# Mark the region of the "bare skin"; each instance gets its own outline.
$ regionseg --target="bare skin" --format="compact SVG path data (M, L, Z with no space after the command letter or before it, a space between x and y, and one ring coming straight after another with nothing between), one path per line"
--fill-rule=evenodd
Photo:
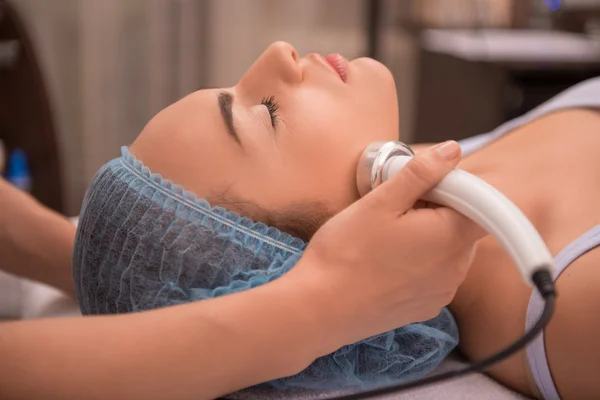
M600 160L597 153L600 146L600 112L589 110L575 109L555 113L539 119L517 130L464 158L459 167L473 173L499 189L524 212L541 234L554 256L574 240L600 223ZM600 293L595 286L600 280L600 249L596 248L577 259L557 280L558 299L556 313L545 333L546 349L551 371L562 399L597 399L600 395L600 382L597 378L600 367L600 347L596 339L600 336ZM512 261L494 238L489 236L479 242L474 262L466 279L450 307L458 322L461 335L460 348L471 361L481 359L504 347L523 334L527 307L532 290L523 283ZM528 396L541 397L531 378L525 352L521 352L490 370L491 376L510 387ZM427 146L414 146L418 151Z
M267 49L235 86L223 90L199 91L164 110L150 122L130 150L151 169L207 199L220 191L243 200L232 204L220 204L260 221L262 216L234 205L252 203L271 210L285 210L294 204L320 204L321 210L304 209L306 216L322 213L326 217L336 214L358 199L355 181L356 163L366 145L374 141L396 140L399 125L394 81L388 69L373 60L360 59L349 62L344 80L317 54L300 58L291 45L277 42ZM523 210L543 236L553 254L600 222L599 202L600 162L596 153L600 145L600 115L594 111L572 110L553 114L533 122L464 159L460 167L482 178L503 192ZM472 361L483 358L505 346L524 333L526 309L531 291L522 281L508 256L492 237L480 241L472 270L451 305L461 331L461 348ZM600 348L594 339L600 336L600 322L590 316L597 315L600 307L600 291L595 291L591 283L600 281L600 251L594 250L577 260L559 280L560 298L556 315L547 331L546 341L552 373L564 399L600 398L600 380L596 379L600 364ZM537 394L523 353L491 370L491 375L503 383L527 395ZM231 118L238 135L235 140L219 106L224 91L233 97ZM277 99L277 114L262 100L271 96Z
M0 268L8 272L46 283L60 289L69 295L74 297L74 289L70 267L75 233L75 228L65 217L44 207L31 197L24 193L16 190L0 177L0 210L11 210L0 214Z

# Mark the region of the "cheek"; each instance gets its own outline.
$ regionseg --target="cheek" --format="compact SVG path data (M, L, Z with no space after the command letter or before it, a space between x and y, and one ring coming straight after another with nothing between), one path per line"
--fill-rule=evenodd
M295 108L286 123L286 128L289 132L283 133L280 137L279 145L284 153L290 155L294 164L299 163L306 169L320 169L344 163L356 152L357 143L360 139L351 128L352 121L347 118L345 103L324 95L322 96L315 96L314 101L304 101L301 107Z
M327 115L323 114L323 109L314 111L311 118L295 124L296 129L285 140L280 142L279 152L285 154L282 169L285 173L287 181L283 185L293 185L290 191L300 198L307 198L311 201L318 201L326 204L330 211L336 212L350 204L357 199L358 194L356 189L355 176L358 159L364 148L363 141L356 139L344 124L332 122L331 115L337 111L332 107Z
M348 98L332 99L327 102L324 97L304 109L303 114L311 117L303 118L297 118L291 126L291 134L286 137L286 151L297 157L296 162L302 164L304 169L314 170L318 174L320 170L333 171L331 179L338 179L341 175L341 171L346 176L355 170L358 159L368 144L378 140L384 140L384 129L378 124L385 125L381 118L373 115L373 111L363 105L355 104L353 100ZM322 176L324 180L328 180L326 176Z
M399 114L396 87L392 74L384 65L374 60L366 58L362 58L352 61L351 66L354 79L348 83L352 86L353 97L351 95L352 107L355 111L351 116L356 127L362 129L362 135L373 141L399 140Z
M351 203L357 198L355 179L356 162L348 147L336 142L333 136L324 131L305 124L302 131L281 132L272 145L270 141L264 142L261 151L256 153L240 171L234 190L244 197L269 208L278 209L285 207L292 203L313 202L320 202L333 212L337 212Z

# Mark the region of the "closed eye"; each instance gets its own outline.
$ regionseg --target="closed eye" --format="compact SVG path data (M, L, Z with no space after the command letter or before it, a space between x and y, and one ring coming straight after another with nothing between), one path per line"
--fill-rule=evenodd
M278 112L279 108L278 102L275 100L274 96L270 96L262 99L261 104L265 106L267 109L269 113L271 120L272 126L275 127L277 122L279 118Z

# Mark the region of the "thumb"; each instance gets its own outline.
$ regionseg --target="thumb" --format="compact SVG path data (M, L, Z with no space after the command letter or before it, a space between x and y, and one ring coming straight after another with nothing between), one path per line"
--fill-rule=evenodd
M378 204L400 213L404 213L414 206L417 201L443 179L460 162L461 150L460 145L454 141L448 141L432 147L414 156L397 174L370 193Z

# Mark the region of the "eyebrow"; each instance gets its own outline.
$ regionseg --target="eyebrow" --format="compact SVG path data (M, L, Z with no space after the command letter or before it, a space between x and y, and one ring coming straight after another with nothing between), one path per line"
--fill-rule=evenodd
M218 102L221 114L228 131L232 138L241 146L241 142L238 135L233 123L233 119L232 106L234 98L232 94L228 92L220 92L218 96Z

